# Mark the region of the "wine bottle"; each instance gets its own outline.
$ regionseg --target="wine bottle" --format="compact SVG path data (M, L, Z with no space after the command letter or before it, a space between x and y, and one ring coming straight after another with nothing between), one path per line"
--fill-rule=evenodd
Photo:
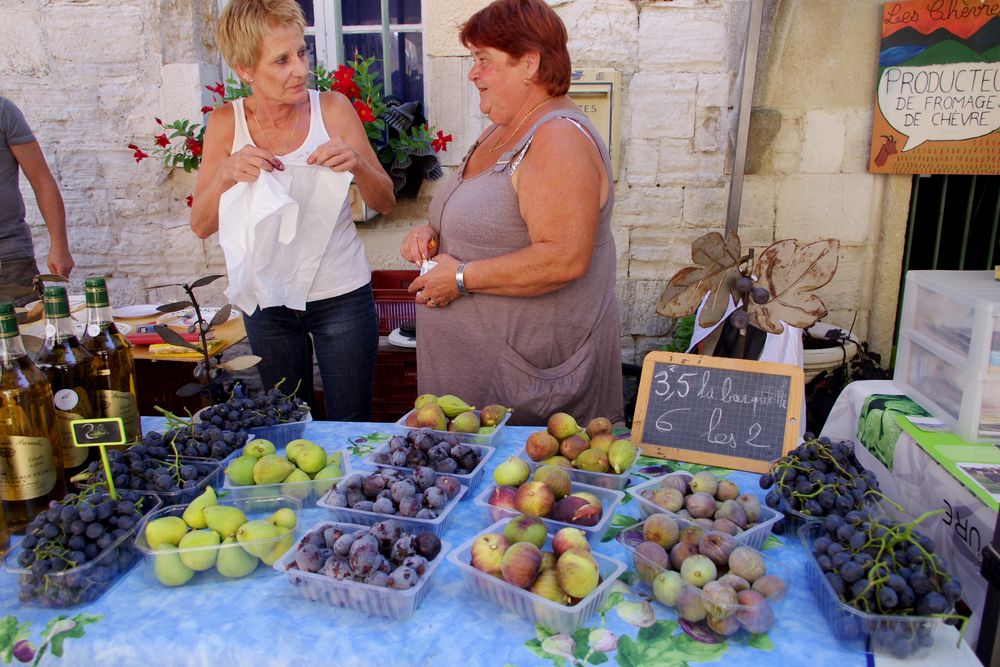
M65 492L63 465L51 386L45 375L28 356L21 338L13 305L3 301L0 305L0 492L8 530L21 533L30 520L48 507L50 501L61 499Z
M45 322L45 341L35 360L40 369L45 373L51 383L66 477L68 479L85 468L89 461L99 459L99 447L74 447L70 422L81 419L91 419L97 416L93 392L94 382L94 358L80 343L74 331L65 287L60 286L45 287L43 299Z
M84 285L87 308L87 320L85 333L80 342L83 347L94 356L95 374L95 392L99 415L103 417L118 417L122 419L127 443L137 442L141 435L140 417L137 402L135 368L131 345L118 330L113 318L104 277L86 278Z

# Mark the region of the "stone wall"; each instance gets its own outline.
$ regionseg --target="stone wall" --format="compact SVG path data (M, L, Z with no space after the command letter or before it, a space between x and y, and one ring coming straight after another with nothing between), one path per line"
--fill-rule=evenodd
M87 275L107 274L116 303L172 300L178 294L171 288L147 291L147 287L224 271L224 262L216 240L200 241L189 231L185 198L193 189L194 176L147 160L135 165L126 143L148 144L158 131L153 117L192 116L210 98L202 86L219 79L218 56L212 43L215 0L28 0L0 5L0 93L14 100L24 111L37 134L66 200L71 244L77 264L74 287ZM654 308L666 280L690 259L689 243L703 233L724 228L736 118L734 112L749 0L550 0L569 30L575 67L614 67L622 73L621 161L613 226L618 250L618 294L622 304L622 360L640 362L644 353L670 340L673 322L655 315ZM806 242L836 234L842 240L841 267L833 283L822 291L833 323L850 326L886 350L893 321L876 313L894 312L900 241L905 224L907 179L868 175L866 163L878 42L879 0L767 1L741 225L743 243L761 248L776 239L791 237ZM442 161L453 168L487 122L478 111L478 95L466 79L470 59L457 38L458 25L486 0L424 0L426 71L431 122L456 137ZM422 221L437 184L429 182L416 200L402 201L393 214L360 226L371 263L375 269L405 268L397 248L408 230ZM39 259L44 260L48 242L29 187L22 183ZM206 289L207 302L221 301L221 286Z

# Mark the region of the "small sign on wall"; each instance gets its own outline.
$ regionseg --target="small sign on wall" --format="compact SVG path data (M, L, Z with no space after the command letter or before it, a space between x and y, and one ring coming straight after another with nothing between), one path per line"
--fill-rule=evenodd
M595 127L608 148L611 157L612 175L617 181L620 149L620 113L621 77L619 72L612 68L582 68L573 70L570 88L568 95L588 117Z

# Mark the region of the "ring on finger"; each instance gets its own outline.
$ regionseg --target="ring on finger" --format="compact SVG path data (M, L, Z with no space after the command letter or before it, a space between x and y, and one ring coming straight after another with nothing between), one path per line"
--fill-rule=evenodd
M435 307L439 304L432 298L428 298L427 304L433 307Z

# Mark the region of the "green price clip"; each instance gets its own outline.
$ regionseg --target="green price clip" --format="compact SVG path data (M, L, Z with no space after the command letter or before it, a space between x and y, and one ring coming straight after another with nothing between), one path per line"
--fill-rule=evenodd
M115 489L105 446L123 445L127 442L122 418L115 418L102 418L71 421L71 430L74 447L99 447L103 466L110 494L113 499L118 500L118 495Z

